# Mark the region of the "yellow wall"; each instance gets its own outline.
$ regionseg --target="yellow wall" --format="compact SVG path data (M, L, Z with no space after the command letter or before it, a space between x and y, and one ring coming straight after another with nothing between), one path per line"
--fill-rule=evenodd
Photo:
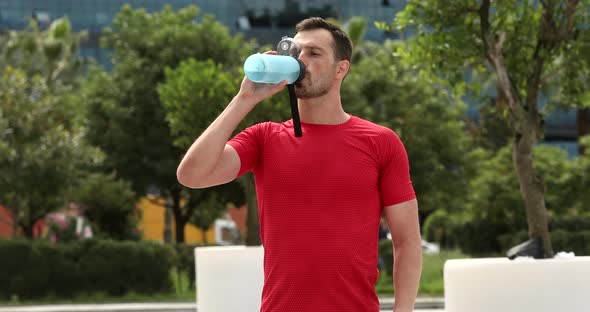
M143 234L143 239L145 240L164 241L164 215L165 211L163 199L155 198L150 198L150 199L143 197L138 204L138 208L142 211L142 218L139 227L140 230ZM202 230L191 224L187 224L185 227L185 243L204 243ZM212 227L206 232L207 242L210 243L215 243L215 235L214 228ZM172 221L172 234L175 238L175 225Z

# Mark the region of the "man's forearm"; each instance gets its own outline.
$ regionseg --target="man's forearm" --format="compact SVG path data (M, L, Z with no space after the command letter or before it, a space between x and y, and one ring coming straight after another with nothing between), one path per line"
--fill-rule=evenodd
M199 137L191 146L182 160L177 170L177 175L183 184L190 184L201 177L205 176L213 170L223 151L225 146L231 135L238 125L256 104L245 103L243 98L235 96L226 108Z
M418 289L422 268L422 255L420 243L413 243L407 242L395 247L394 270L395 303L394 308L394 312L409 312L413 311Z

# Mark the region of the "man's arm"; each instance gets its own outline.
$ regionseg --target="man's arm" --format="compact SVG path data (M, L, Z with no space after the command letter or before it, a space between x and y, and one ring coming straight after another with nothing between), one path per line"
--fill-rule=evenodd
M276 85L258 84L254 83L245 77L242 82L239 93L235 96L226 108L216 119L198 138L187 151L177 169L177 178L180 183L191 188L203 188L226 183L236 178L240 168L240 159L234 148L226 144L234 130L247 114L254 108L256 104L282 90L288 81Z
M402 203L385 207L385 217L392 235L394 254L394 264L395 312L412 312L414 306L419 284L422 268L422 261L421 240L418 216L418 207L417 200L413 199Z

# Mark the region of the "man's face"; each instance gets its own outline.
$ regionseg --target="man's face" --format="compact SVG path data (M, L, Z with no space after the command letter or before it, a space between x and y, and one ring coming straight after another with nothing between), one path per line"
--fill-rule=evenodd
M337 63L334 58L333 41L332 35L328 30L322 29L313 29L315 30L304 31L297 33L294 38L301 48L301 53L299 58L305 65L306 72L303 80L296 84L295 88L295 92L298 98L305 99L313 98L322 96L328 93L333 86L335 82L336 67Z

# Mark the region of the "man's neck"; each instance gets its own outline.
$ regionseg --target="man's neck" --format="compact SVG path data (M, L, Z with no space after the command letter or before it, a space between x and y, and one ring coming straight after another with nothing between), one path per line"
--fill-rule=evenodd
M311 124L319 124L334 125L346 122L351 116L345 112L342 107L339 94L327 94L321 97L310 99L299 99L298 104L301 122Z

